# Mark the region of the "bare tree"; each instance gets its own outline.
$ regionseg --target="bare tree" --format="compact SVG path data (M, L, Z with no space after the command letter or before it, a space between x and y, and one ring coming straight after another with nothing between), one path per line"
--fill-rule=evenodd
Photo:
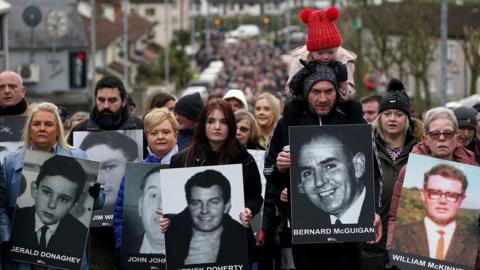
M476 29L470 26L465 26L463 30L464 34L464 40L462 44L462 48L465 56L466 61L469 67L471 72L470 87L469 91L470 95L476 94L476 90L477 80L480 75L480 29Z

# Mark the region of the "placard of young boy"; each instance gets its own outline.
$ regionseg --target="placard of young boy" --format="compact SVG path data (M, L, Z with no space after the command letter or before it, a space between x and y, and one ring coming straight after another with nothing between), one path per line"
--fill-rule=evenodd
M80 269L82 263L94 200L89 194L88 188L96 182L100 163L91 161L56 155L46 152L40 152L26 149L22 173L26 180L27 191L17 198L17 205L12 223L11 238L11 245L8 249L9 256L14 260L51 267L70 269Z

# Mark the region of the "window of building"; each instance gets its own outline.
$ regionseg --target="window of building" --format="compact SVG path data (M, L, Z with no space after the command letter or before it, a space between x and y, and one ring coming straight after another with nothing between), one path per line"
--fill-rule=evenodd
M146 8L145 11L145 15L148 16L152 17L155 16L156 12L155 8Z
M454 87L455 83L455 77L453 76L447 76L447 83L446 92L447 96L454 96L455 91Z
M438 91L437 90L435 78L434 76L429 76L428 81L429 91L430 93L434 93Z
M450 62L454 61L454 44L450 43L448 43L447 48L447 61Z

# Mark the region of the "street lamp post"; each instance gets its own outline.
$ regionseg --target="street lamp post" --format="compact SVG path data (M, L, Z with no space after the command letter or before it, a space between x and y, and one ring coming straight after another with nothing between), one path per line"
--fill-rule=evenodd
M90 0L91 11L90 28L90 46L91 54L90 58L91 68L91 84L92 92L93 94L95 88L96 62L96 23L95 25L96 17L96 5L95 0Z
M441 82L440 86L441 92L441 105L444 106L446 102L447 74L447 54L448 24L448 0L442 0L441 5Z
M164 13L165 19L165 41L166 41L164 53L164 72L165 86L167 89L170 80L169 76L170 78L169 53L170 40L169 29L169 7L168 0L164 0L165 9L164 7L165 15Z
M123 49L124 53L123 58L124 58L123 71L124 83L127 88L129 84L128 67L128 57L129 53L128 48L128 23L129 5L129 1L127 0L123 0L123 39L124 37Z

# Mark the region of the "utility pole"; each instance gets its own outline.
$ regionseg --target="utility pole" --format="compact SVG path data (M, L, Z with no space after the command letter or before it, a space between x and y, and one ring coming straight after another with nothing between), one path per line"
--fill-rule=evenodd
M286 0L286 25L287 23L286 29L288 29L288 31L286 35L285 49L285 53L287 53L288 54L290 50L290 32L289 34L291 23L291 15L290 0Z
M210 22L209 9L209 5L208 0L205 1L206 8L205 27L205 42L207 53L207 58L210 59Z
M445 106L447 98L446 96L447 78L447 54L448 24L448 0L442 0L441 5L441 81L440 85L441 95L441 106Z
M165 41L166 41L164 53L164 72L165 86L167 89L170 80L169 75L170 77L169 54L170 37L169 34L169 7L168 0L164 0L165 9L164 7L165 15L164 13L165 21Z
M129 54L128 47L128 23L129 5L129 1L127 0L123 0L123 28L124 34L123 32L124 44L123 43L124 58L123 71L124 83L127 89L129 85L128 64L128 58Z
M94 0L90 0L91 11L90 26L90 51L91 49L90 53L91 75L91 88L92 92L90 93L93 93L95 88L96 70L96 23L95 25L96 17L96 1Z

